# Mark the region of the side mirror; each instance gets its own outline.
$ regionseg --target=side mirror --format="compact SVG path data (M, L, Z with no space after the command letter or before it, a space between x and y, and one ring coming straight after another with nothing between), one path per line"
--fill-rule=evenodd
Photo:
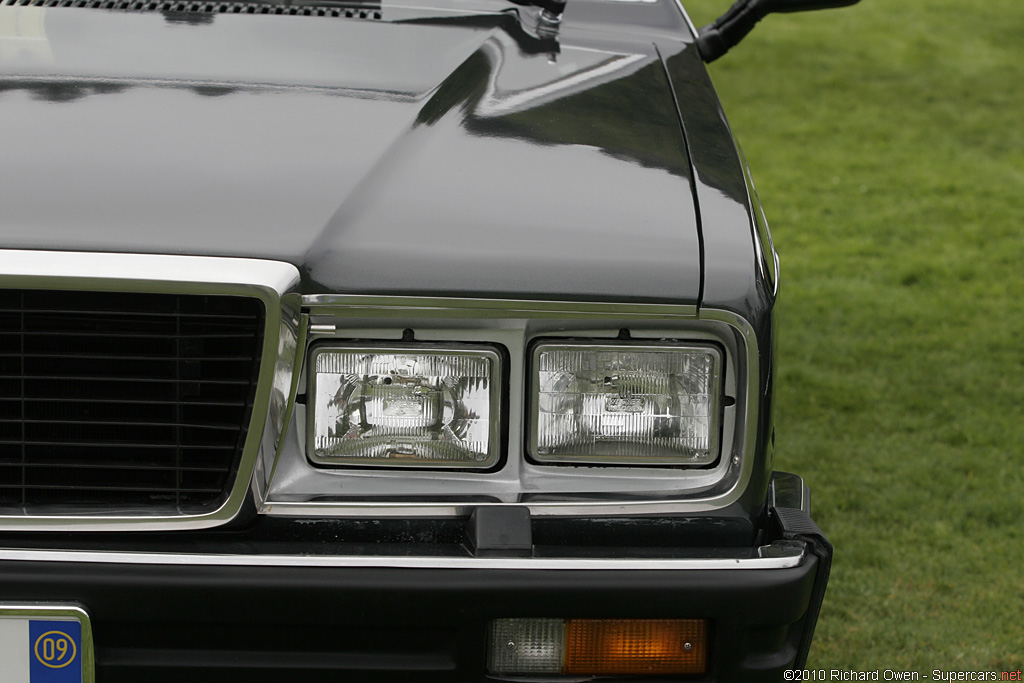
M767 13L777 12L779 13L796 12L843 7L855 4L860 0L762 0L759 4L764 5Z
M744 38L763 17L771 13L787 13L841 7L855 4L860 0L737 0L731 8L714 22L700 29L697 42L698 51L705 62L710 62L720 57Z

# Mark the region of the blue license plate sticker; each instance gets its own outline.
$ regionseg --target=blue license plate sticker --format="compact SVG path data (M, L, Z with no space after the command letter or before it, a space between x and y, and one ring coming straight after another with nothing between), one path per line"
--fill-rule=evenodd
M43 620L33 619L29 621L28 636L29 658L29 683L82 683L82 629L79 621L63 620Z
M84 611L71 608L17 607L0 604L0 683L92 683L91 631L87 623L75 616L66 616L68 612L79 612L87 620Z

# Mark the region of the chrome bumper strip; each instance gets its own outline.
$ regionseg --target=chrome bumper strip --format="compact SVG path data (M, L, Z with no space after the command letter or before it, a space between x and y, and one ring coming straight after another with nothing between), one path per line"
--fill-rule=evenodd
M100 563L145 565L278 567L387 568L432 569L578 570L763 570L792 568L802 564L806 550L794 547L782 556L741 559L727 558L617 559L599 558L508 558L369 556L178 554L164 553L106 552L63 550L0 549L0 561Z
M700 499L693 500L680 497L651 497L645 500L622 501L609 494L606 500L600 500L596 493L590 501L546 502L527 501L507 502L439 503L369 502L269 502L264 504L260 511L267 516L309 518L323 517L368 518L429 518L468 517L474 509L481 507L519 505L529 508L533 517L579 516L596 517L611 517L645 515L675 515L682 511L697 512L713 511L721 507Z

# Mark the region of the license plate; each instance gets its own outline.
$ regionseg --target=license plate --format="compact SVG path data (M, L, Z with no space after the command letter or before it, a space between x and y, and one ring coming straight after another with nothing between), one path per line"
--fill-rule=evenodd
M89 616L81 607L73 605L33 604L0 604L0 666L3 672L2 680L6 683L94 683L93 644Z

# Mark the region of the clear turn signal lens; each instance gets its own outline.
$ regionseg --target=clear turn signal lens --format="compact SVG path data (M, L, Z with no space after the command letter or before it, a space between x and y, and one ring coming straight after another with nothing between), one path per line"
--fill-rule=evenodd
M491 623L488 659L488 669L491 673L504 674L558 674L562 672L565 655L565 622L561 619L497 619Z
M541 462L566 462L604 464L641 464L703 465L713 463L718 457L722 353L713 345L664 346L660 345L541 344L534 348L532 457Z
M326 346L315 349L311 357L310 424L311 459L320 464L407 467L489 468L499 459L500 357L492 348L454 348L442 349Z

